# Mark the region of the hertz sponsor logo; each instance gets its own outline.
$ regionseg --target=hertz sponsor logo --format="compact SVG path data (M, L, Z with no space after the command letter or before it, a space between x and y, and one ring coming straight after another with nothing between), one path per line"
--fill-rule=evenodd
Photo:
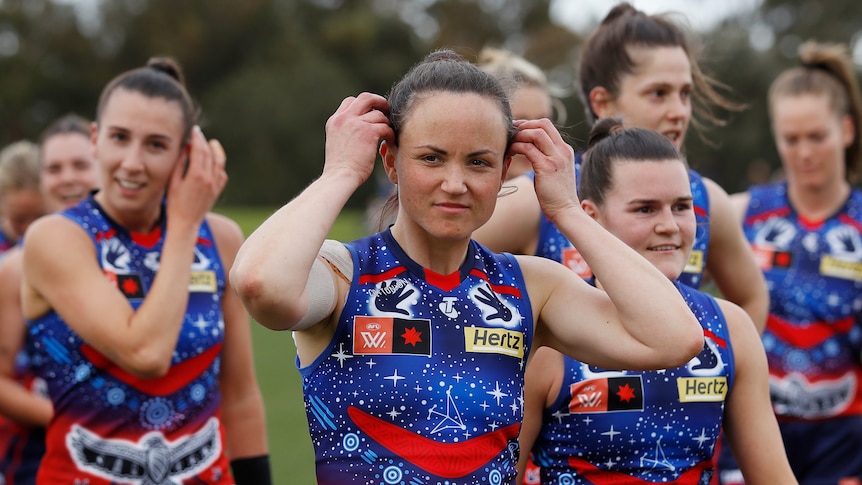
M198 293L214 293L217 289L217 284L215 271L211 270L206 270L202 271L192 271L190 277L189 292Z
M726 400L727 390L727 378L723 376L719 377L702 377L680 378L677 379L679 398L679 402L718 402Z
M693 250L690 254L689 258L684 269L684 273L695 274L699 274L703 272L704 263L703 258L703 251L697 250Z
M825 254L821 260L819 270L822 275L827 276L854 281L862 281L862 263L857 262L845 261Z
M467 352L496 353L522 358L524 354L523 334L521 332L495 328L465 327L465 347Z

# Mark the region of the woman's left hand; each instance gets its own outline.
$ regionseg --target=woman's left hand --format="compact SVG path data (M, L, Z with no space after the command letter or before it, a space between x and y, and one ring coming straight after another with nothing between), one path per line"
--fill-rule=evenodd
M515 137L511 149L512 154L522 154L529 160L535 173L534 184L537 197L544 213L552 220L557 213L573 207L580 207L577 192L574 164L574 149L563 140L561 135L551 121L547 119L516 120L515 124L519 131Z

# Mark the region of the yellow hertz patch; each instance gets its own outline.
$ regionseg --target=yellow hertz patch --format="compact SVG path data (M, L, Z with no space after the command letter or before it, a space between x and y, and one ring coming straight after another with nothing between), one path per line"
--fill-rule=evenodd
M465 347L467 352L496 353L522 358L524 353L523 333L504 329L494 328L465 327Z
M862 263L845 261L836 258L828 255L824 255L820 263L820 274L837 278L854 281L862 281Z
M719 377L701 377L679 378L677 380L679 399L680 402L720 402L726 400L727 390L727 378L723 376Z
M196 293L215 293L217 289L217 284L215 271L211 270L206 270L204 271L192 271L191 273L189 287L189 292Z
M703 252L699 250L693 250L690 255L689 259L684 269L685 273L695 274L699 274L703 272L704 263L703 258Z

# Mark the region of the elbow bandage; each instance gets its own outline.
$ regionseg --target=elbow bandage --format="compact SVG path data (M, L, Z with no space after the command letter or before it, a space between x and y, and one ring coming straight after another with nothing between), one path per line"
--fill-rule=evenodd
M350 283L353 270L353 264L350 253L344 245L336 241L326 240L311 268L306 286L306 291L309 301L305 316L290 329L294 331L307 329L328 317L336 307L337 290L333 273Z

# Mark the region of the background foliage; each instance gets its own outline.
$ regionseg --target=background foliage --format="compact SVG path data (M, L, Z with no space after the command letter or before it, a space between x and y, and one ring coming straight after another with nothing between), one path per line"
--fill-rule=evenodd
M114 74L144 64L151 55L171 55L183 64L190 90L201 105L205 132L222 140L228 151L231 180L222 201L227 204L276 205L288 200L318 175L323 154L325 120L344 97L366 90L383 94L415 62L435 47L448 46L472 59L483 45L503 46L519 52L546 69L556 83L570 90L564 101L569 114L564 130L576 146L587 137L582 106L571 88L582 35L550 21L550 0L197 0L0 0L0 146L21 138L35 138L48 121L70 110L91 117L101 88ZM732 115L730 124L707 132L711 145L692 135L686 145L693 165L732 192L747 185L745 170L749 162L762 159L774 169L779 165L769 134L764 104L765 89L776 72L794 61L796 45L808 38L856 44L862 22L854 0L811 1L762 0L758 11L727 20L708 32L699 32L705 69L732 89L733 98L750 106L746 111ZM371 189L367 187L350 204L361 205Z

